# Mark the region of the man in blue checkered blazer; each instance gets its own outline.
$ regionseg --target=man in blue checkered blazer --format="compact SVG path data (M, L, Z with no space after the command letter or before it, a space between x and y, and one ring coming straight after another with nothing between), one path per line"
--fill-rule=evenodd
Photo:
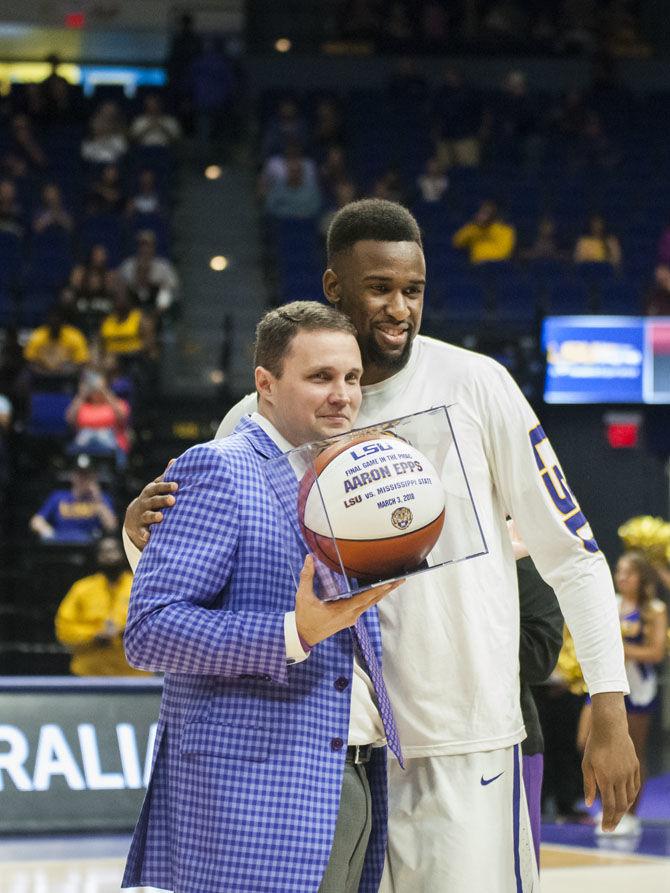
M131 845L123 886L150 885L183 893L372 893L379 888L386 841L386 747L360 748L386 737L393 748L392 720L379 670L381 645L375 603L396 586L387 585L347 600L323 603L313 595L313 568L295 518L287 518L265 477L264 464L289 447L349 430L360 405L361 360L353 326L336 310L308 302L299 302L268 314L258 328L256 377L260 414L242 420L231 437L191 448L169 470L181 494L143 553L134 581L125 637L126 652L132 665L166 674L149 787ZM371 756L365 772L354 766L366 791L359 828L345 812L345 766L353 751ZM289 565L303 569L297 595ZM363 740L347 748L356 722ZM370 676L361 688L361 653Z

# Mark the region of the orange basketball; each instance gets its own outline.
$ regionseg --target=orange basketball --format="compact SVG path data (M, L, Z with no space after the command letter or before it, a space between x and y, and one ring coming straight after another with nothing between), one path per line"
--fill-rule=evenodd
M439 475L428 459L414 447L393 435L363 436L344 443L337 443L325 449L316 459L314 472L309 472L302 478L299 494L299 517L303 535L312 553L336 572L365 580L390 578L414 571L424 560L439 538L445 518L445 494Z

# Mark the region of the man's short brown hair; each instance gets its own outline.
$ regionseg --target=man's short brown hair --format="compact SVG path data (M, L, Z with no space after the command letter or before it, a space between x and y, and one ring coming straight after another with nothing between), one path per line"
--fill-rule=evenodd
M279 379L283 371L283 361L289 351L292 340L301 331L340 331L357 337L357 331L348 317L331 306L314 301L295 301L270 311L263 316L256 327L256 338L254 352L254 367L262 366Z

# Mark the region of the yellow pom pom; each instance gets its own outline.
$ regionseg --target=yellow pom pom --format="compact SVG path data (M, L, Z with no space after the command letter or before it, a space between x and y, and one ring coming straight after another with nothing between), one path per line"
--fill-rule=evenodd
M670 560L670 523L659 517L647 516L638 516L628 520L618 528L618 534L627 549L635 548L644 551L651 562Z

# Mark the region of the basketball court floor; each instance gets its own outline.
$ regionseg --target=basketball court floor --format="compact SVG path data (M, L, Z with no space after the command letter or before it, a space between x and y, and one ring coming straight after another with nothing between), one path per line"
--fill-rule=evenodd
M609 837L604 840L596 839L591 825L545 826L544 836L547 841L542 848L542 893L670 893L670 823L648 823L639 839ZM129 836L115 836L20 838L0 840L0 893L118 893ZM142 893L154 893L154 888L143 888Z

